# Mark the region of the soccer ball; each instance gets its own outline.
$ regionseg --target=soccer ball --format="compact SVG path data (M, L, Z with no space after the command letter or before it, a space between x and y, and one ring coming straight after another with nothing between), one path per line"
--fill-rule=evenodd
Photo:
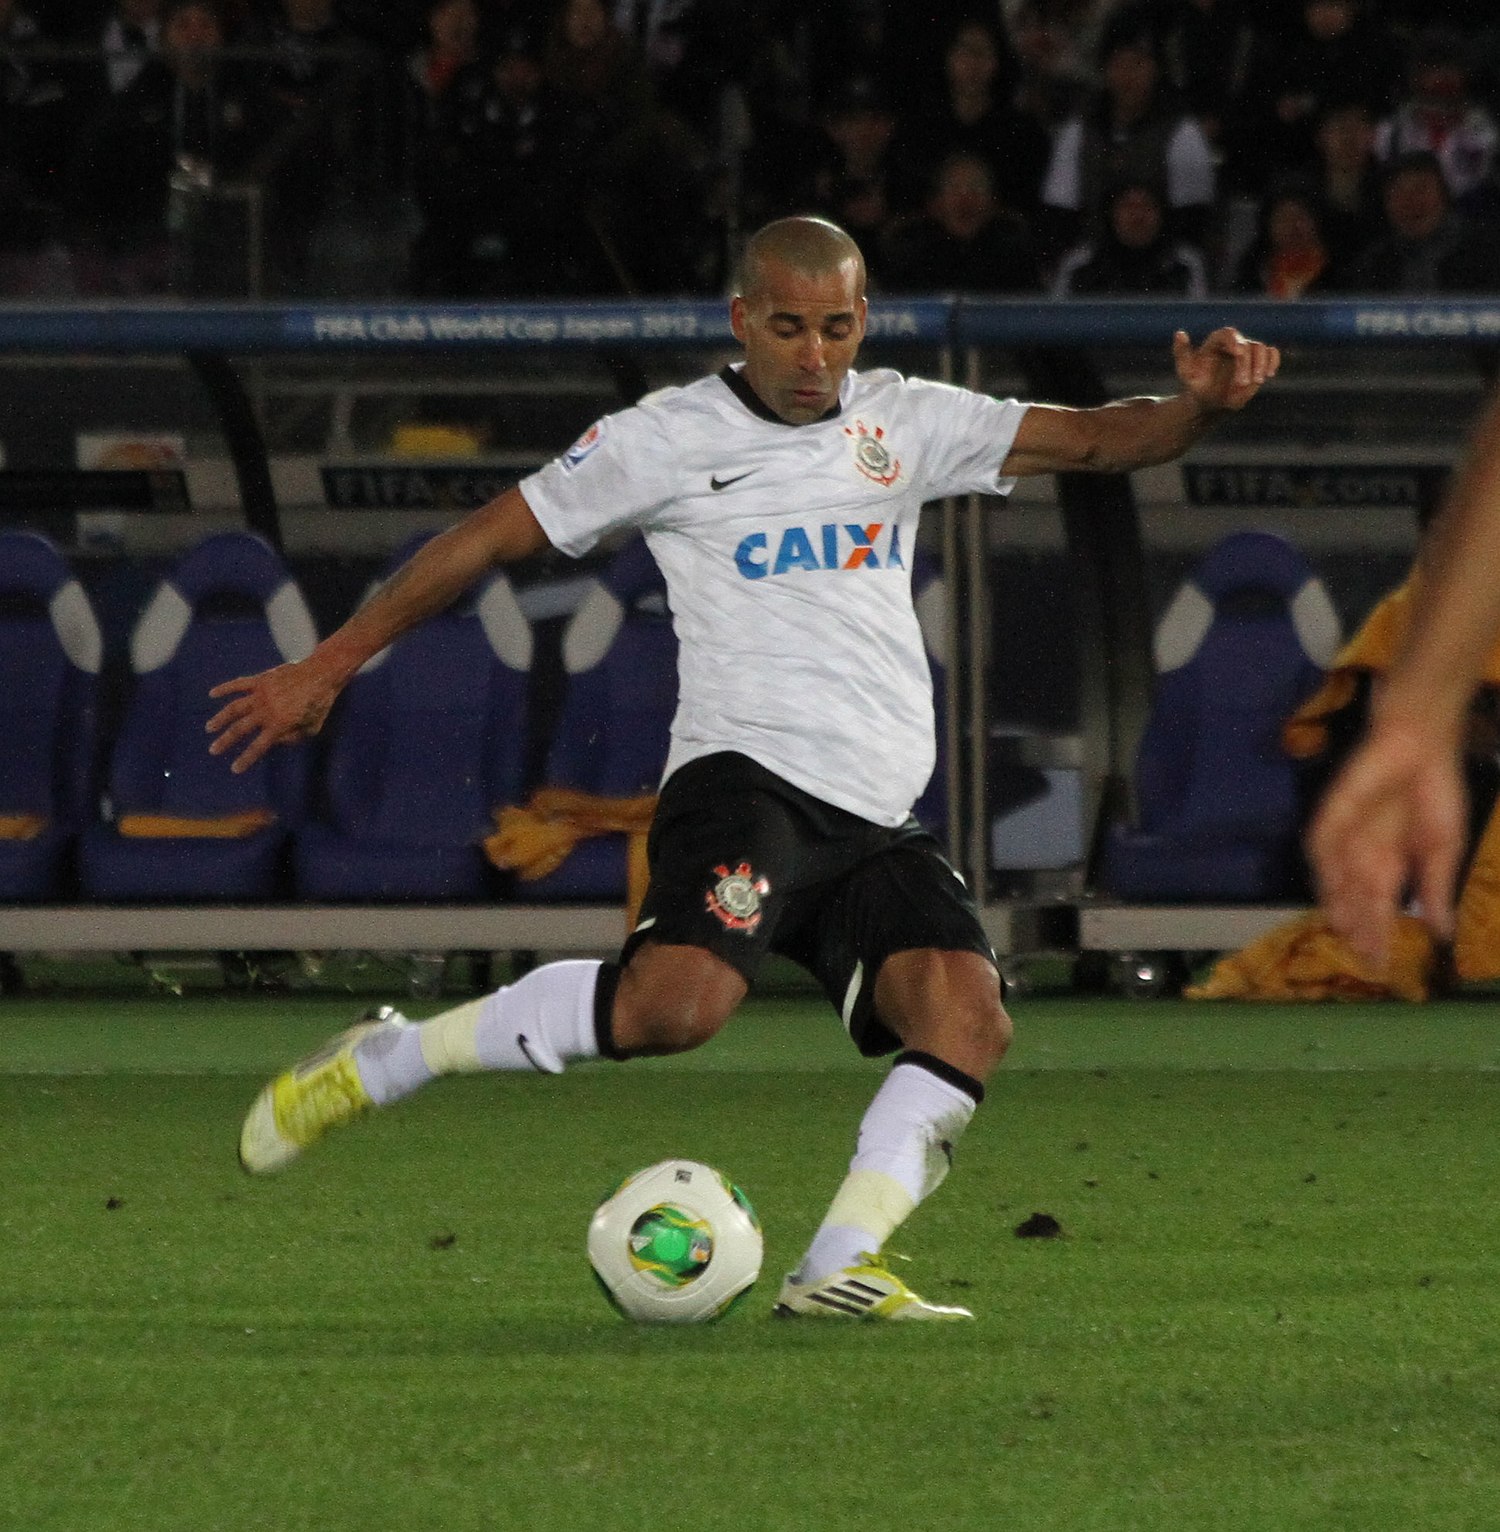
M746 1195L718 1170L692 1160L667 1159L629 1176L597 1206L589 1228L587 1246L593 1272L608 1300L626 1317L640 1322L688 1323L714 1319L725 1313L757 1281L764 1246L759 1222Z

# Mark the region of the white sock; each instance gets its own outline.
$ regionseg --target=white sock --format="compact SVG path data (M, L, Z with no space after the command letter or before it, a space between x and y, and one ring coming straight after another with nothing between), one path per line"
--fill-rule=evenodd
M545 965L491 994L445 1011L422 1023L374 1034L354 1048L354 1059L364 1086L375 1105L384 1105L410 1094L439 1075L494 1070L522 1070L558 1074L572 1061L599 1057L594 1017L597 980L603 964L595 960L572 960Z
M861 1120L856 1150L847 1175L792 1280L803 1283L819 1281L880 1251L886 1239L946 1177L954 1147L968 1124L983 1093L980 1084L926 1056L907 1053L900 1056Z

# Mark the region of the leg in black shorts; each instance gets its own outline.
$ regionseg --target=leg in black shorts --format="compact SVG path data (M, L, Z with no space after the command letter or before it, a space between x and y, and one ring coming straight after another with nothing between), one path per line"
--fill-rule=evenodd
M994 961L972 896L931 835L913 820L895 828L880 827L801 791L750 759L736 753L719 753L690 762L673 774L663 789L649 841L651 880L636 929L623 948L622 963L646 940L706 948L751 982L767 951L790 957L815 975L863 1054L889 1053L901 1045L874 1012L873 995L879 967L893 953L917 948L976 952Z

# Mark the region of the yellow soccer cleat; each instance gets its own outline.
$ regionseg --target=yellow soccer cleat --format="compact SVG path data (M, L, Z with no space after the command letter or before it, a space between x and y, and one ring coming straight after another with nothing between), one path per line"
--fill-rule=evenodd
M860 1264L845 1268L820 1281L798 1285L789 1276L784 1282L773 1313L784 1318L803 1316L891 1321L946 1321L973 1320L973 1314L967 1308L931 1304L912 1291L889 1267L884 1256L865 1253Z
M330 1130L367 1111L373 1104L361 1081L353 1055L355 1046L376 1031L410 1024L391 1008L380 1008L268 1083L256 1098L243 1123L239 1145L239 1161L246 1172L261 1175L281 1170Z

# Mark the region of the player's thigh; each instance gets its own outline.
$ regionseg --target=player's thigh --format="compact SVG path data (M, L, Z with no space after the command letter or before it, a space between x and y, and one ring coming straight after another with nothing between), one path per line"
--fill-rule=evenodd
M636 927L625 945L621 960L629 966L644 945L701 949L750 983L769 947L805 860L803 832L789 804L763 786L764 771L738 756L726 754L691 762L672 775L662 792L649 841L650 877Z
M995 959L971 894L926 834L898 840L888 850L865 860L837 882L806 895L788 918L786 936L776 947L814 972L861 1052L874 1056L903 1047L939 1051L928 1046L941 1031L943 1001L960 1001L966 1029L977 1026L994 1045L1006 1026Z

